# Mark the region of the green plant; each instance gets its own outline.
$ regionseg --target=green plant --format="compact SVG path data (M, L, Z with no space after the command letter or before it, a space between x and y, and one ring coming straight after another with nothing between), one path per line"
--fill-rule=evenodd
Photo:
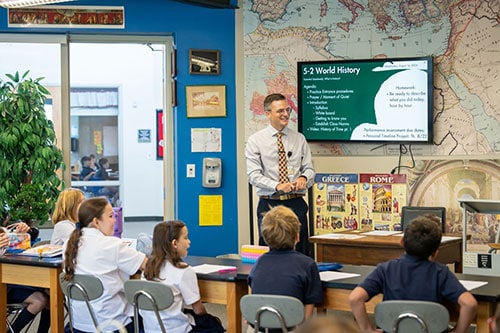
M55 144L56 137L53 122L47 118L44 107L49 92L40 82L43 78L32 79L27 77L29 70L20 76L18 72L14 74L6 74L6 81L0 80L0 222L5 225L12 221L23 221L31 225L35 222L42 224L48 220L49 215L52 211L63 183L57 171L64 167L62 152Z

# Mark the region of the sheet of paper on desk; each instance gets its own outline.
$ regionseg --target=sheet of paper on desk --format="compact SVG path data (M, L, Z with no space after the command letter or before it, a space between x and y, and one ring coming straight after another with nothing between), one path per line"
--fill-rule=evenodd
M473 289L478 288L482 286L487 284L489 282L479 281L461 280L459 280L462 285L469 291Z
M402 236L402 232L400 231L395 231L377 230L376 230L368 232L362 234L364 235L381 236L397 235L401 234Z
M360 274L331 271L323 271L325 272L320 272L320 279L323 281L329 281L342 279L349 278L357 276L360 276Z
M316 238L316 239L320 238L339 239L356 239L365 237L362 235L351 234L337 233L329 233L331 234L326 234L314 236L310 237L312 238Z
M215 273L221 271L226 271L235 270L238 268L234 266L221 265L205 264L201 264L203 265L193 266L193 268L196 273L206 274Z

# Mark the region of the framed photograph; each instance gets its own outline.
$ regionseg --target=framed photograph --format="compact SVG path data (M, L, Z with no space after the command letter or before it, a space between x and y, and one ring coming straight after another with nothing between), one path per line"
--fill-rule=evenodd
M202 85L200 86L186 86L187 117L226 117L226 89L225 85Z
M190 65L189 73L191 74L220 75L220 50L209 50L189 49L189 67Z

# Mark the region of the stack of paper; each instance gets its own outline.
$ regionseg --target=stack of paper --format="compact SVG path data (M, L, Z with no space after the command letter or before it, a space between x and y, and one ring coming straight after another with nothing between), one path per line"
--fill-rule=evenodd
M45 245L43 245L37 246L26 250L18 254L21 255L31 256L44 257L52 257L60 255L62 255L62 245L43 244Z

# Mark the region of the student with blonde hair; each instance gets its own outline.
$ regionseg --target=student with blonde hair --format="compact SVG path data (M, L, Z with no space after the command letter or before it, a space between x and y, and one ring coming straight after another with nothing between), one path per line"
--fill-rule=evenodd
M71 234L75 230L78 219L78 209L80 205L85 199L84 193L80 190L75 188L67 188L60 193L55 206L54 212L52 216L52 223L54 224L54 228L51 239L51 244L60 245L67 241Z
M261 231L265 241L270 246L270 251L259 258L249 274L248 281L253 294L270 294L290 296L297 298L304 304L305 318L310 318L313 314L315 305L323 302L323 291L318 269L314 260L306 255L293 249L299 240L300 223L296 215L290 208L281 205L272 208L263 216Z

